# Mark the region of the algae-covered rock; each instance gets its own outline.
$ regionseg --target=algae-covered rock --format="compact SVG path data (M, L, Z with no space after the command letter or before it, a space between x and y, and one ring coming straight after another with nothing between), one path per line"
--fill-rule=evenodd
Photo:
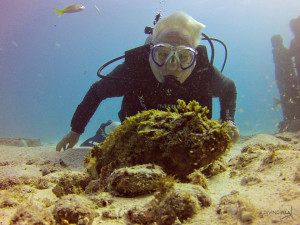
M222 124L215 120L209 120L207 117L208 110L206 107L202 108L195 100L186 105L184 101L178 100L178 108L173 113L169 108L168 111L150 110L141 112L134 116L127 118L115 131L110 134L104 142L95 147L87 154L84 164L94 178L101 178L102 185L107 186L106 179L115 169L135 165L151 163L161 166L167 174L174 175L185 181L187 175L191 173L196 169L206 166L221 157L229 147L230 143L230 138L226 129L227 121Z
M238 191L232 191L231 193L222 197L216 211L219 216L217 217L221 220L225 221L229 219L239 220L242 224L250 224L254 221L257 216L256 210L254 206L252 204L249 199L242 195L240 195Z
M226 171L227 167L228 167L227 164L223 158L221 156L221 158L215 161L202 169L201 172L203 174L208 178L216 175L225 171Z
M174 186L164 193L161 193L161 196L158 196L156 200L152 203L154 208L156 209L156 221L159 224L174 224L177 217L181 222L187 219L193 217L198 211L202 207L208 207L212 204L212 200L206 191L201 187L197 185L180 183L176 183Z
M77 195L73 194L69 194L71 195L64 196L59 200L57 202L53 211L53 214L57 224L71 224L90 225L92 224L95 217L95 204L90 200L82 196Z
M55 223L54 219L52 215L48 209L39 207L38 205L33 204L31 205L21 205L16 211L11 220L9 224L12 225L37 224L46 225L54 225ZM1 221L0 224L2 224Z
M200 170L195 170L195 171L187 176L187 178L191 181L188 183L199 185L205 189L208 189L208 182L204 174L199 171Z
M68 172L62 173L62 175L59 179L56 185L52 190L52 191L57 197L61 197L65 195L72 194L79 194L83 193L86 187L90 182L91 181L91 177L86 173L74 171L72 172Z
M114 171L108 178L108 191L113 194L117 196L125 196L130 197L150 193L157 189L160 182L161 178L165 177L166 175L159 166L148 164L143 165L139 165L131 167L126 167L114 170Z
M197 185L185 183L174 183L166 181L162 185L160 192L155 194L155 198L147 205L141 208L134 208L128 211L127 215L130 220L135 223L140 224L151 224L154 222L159 225L167 225L180 224L186 220L193 217L203 207L209 207L212 203L211 199L207 192L201 187ZM178 223L175 223L177 219Z

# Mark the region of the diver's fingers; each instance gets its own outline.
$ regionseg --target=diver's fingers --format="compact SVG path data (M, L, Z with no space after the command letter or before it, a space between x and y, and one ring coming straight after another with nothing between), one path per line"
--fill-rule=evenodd
M69 149L73 147L75 145L73 145L70 143L69 143L66 149Z
M80 136L81 135L75 132L71 131L70 134L70 136L68 140L68 145L67 149L73 148L77 143L79 139Z
M77 140L71 140L68 145L67 149L73 148L76 144L77 142Z
M61 149L66 150L66 145L67 147L68 142L67 138L63 138L57 145L56 147L56 151L60 151L63 150Z
M61 151L62 148L64 148L62 141L61 141L57 144L56 149L56 151Z
M62 149L67 150L65 149L73 148L78 141L80 136L81 135L73 131L70 132L57 144L56 151L61 151Z

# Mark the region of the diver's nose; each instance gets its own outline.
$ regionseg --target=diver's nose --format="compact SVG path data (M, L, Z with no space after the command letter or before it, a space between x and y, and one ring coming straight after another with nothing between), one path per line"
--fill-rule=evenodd
M167 63L167 68L169 69L173 69L173 70L178 68L178 61L176 57L175 56L174 54L172 57L171 56Z

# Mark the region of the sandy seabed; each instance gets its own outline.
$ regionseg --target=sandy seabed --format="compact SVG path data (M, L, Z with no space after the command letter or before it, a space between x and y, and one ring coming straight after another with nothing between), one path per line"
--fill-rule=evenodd
M296 133L281 133L274 135L264 134L242 137L238 143L234 145L224 158L227 163L226 171L208 178L208 187L207 191L212 201L211 206L198 209L196 214L184 221L176 220L175 224L189 224L193 225L206 224L300 224L300 132ZM0 145L0 224L72 224L72 222L64 220L55 220L50 218L55 210L60 199L53 191L61 177L74 176L78 174L84 174L83 161L85 155L91 149L85 148L76 148L62 152L55 152L55 146L23 147L17 147ZM128 212L133 209L142 208L153 199L153 194L130 198L116 197L107 193L101 193L101 204L95 202L93 220L82 220L79 224L112 224L135 224L128 219ZM37 223L40 216L42 223Z

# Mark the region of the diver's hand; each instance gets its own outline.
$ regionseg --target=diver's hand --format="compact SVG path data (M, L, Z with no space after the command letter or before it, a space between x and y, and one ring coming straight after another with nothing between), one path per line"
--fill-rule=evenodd
M233 144L237 142L239 140L240 134L239 130L235 124L233 122L229 121L228 120L228 125L226 126L230 129L228 129L228 133L230 137L231 141Z
M64 137L63 138L57 145L56 147L56 151L61 151L63 148L64 150L74 147L77 142L78 142L80 136L81 135L73 131L70 132Z

